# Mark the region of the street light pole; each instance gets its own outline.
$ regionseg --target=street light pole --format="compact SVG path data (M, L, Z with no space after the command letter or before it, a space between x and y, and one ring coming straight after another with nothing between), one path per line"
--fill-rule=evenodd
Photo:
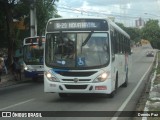
M148 13L144 13L145 15L149 15L157 17L160 17L159 15Z
M144 13L145 15L149 15L157 17L158 18L154 18L158 20L160 26L160 16L155 14L148 13Z
M30 36L32 37L37 35L37 24L36 11L36 5L35 7L36 0L34 0L34 1L30 6Z

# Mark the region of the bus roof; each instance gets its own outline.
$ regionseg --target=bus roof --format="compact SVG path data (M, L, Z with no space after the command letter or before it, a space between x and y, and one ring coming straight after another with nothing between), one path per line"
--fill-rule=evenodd
M41 37L45 38L45 36L35 36L31 37L27 37L23 39L33 38L37 38Z

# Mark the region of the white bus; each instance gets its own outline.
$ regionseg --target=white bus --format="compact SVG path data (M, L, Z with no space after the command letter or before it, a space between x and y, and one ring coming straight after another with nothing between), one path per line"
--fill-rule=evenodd
M65 97L72 93L94 93L103 94L107 96L113 97L119 87L122 86L127 87L128 81L128 76L130 68L131 62L130 36L124 31L114 23L108 19L96 18L71 18L67 19L63 18L59 18L55 19L50 19L47 24L46 29L46 41L44 57L44 71L45 69L44 78L44 92L54 92L59 93L59 97Z
M43 77L44 73L44 64L43 66L44 59L43 55L44 55L45 37L43 36L37 36L33 37L28 37L24 39L23 44L23 53L24 69L24 73L25 77L29 78L33 78L31 79L35 80L39 77Z

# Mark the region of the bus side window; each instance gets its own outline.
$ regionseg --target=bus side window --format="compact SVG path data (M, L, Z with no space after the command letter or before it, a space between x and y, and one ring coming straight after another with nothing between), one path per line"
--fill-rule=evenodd
M123 40L122 42L123 37L120 33L119 36L120 40L119 38L120 51L120 54L124 53L123 52Z
M111 31L111 51L112 61L116 60L115 59L115 38L116 40L114 33L114 31Z
M114 40L114 44L115 54L119 53L118 52L118 46L119 48L118 43L118 36L117 31L115 31Z

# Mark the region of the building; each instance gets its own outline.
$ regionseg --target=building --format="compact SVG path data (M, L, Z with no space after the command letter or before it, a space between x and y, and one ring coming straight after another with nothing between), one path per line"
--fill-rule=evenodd
M135 20L135 23L137 28L141 28L144 27L145 23L145 21L141 18L137 19L139 20Z

